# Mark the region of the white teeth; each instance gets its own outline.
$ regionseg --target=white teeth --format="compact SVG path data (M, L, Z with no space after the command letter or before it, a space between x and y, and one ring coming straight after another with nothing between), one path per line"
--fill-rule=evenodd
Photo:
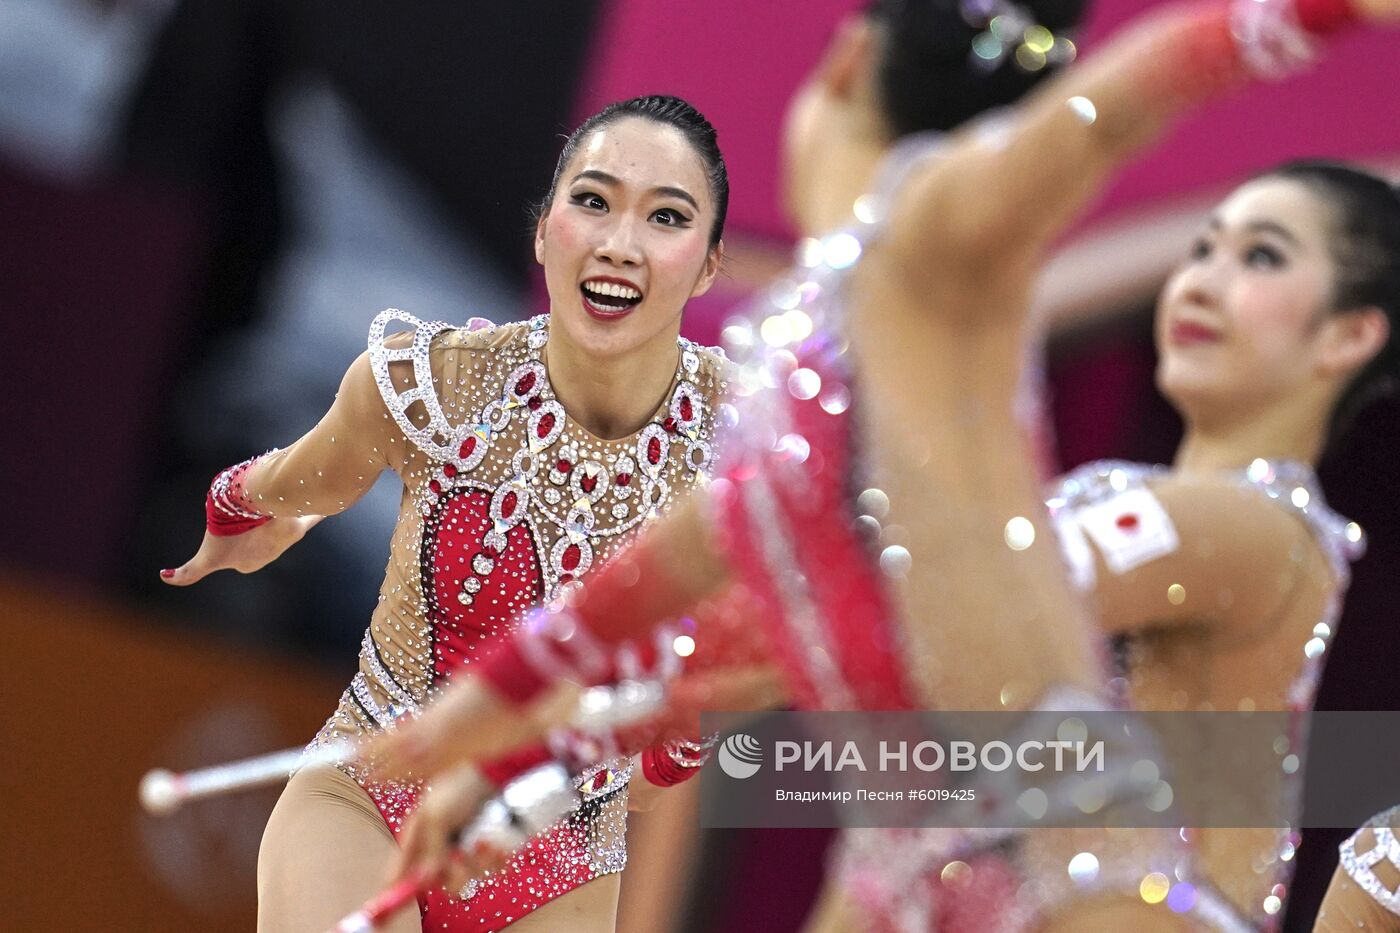
M605 297L621 298L631 300L640 299L641 293L633 288L615 283L595 282L586 282L583 287L594 294Z

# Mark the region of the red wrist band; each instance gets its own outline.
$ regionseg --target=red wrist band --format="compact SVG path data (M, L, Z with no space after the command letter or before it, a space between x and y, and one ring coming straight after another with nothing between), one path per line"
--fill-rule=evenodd
M674 741L648 747L642 752L641 760L643 773L649 783L661 787L669 787L683 782L694 776L708 759L713 740L703 742Z
M243 486L243 479L248 469L258 458L252 458L218 473L212 482L206 497L206 528L210 534L221 537L242 534L267 522L271 518L247 507Z

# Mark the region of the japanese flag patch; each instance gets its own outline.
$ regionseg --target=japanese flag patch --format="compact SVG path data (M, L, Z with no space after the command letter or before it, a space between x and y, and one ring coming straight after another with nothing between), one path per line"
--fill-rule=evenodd
M1172 553L1179 548L1179 538L1167 512L1155 495L1149 489L1135 488L1121 493L1106 501L1078 510L1077 521L1100 551L1109 570L1116 574L1123 574L1156 559Z

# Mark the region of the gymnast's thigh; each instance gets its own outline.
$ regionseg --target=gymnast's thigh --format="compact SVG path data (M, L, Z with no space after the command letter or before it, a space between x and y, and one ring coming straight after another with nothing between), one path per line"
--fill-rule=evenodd
M284 790L263 834L258 866L258 933L323 933L383 888L399 847L372 800L354 780L333 766L319 765L297 771ZM409 907L381 929L390 933L422 933L417 907Z

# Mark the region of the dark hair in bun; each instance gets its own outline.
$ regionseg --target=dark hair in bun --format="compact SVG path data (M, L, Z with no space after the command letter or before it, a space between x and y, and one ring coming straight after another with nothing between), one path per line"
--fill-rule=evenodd
M1400 384L1400 191L1387 179L1350 165L1324 161L1290 162L1266 173L1263 177L1287 179L1305 186L1329 206L1334 215L1335 233L1330 245L1334 266L1333 313L1346 313L1372 307L1382 310L1389 321L1390 337L1378 354L1358 373L1334 407L1328 438L1337 439L1349 428L1363 408L1378 398L1395 394Z
M991 108L1013 103L1052 72L1067 46L1062 42L1049 59L1020 48L1020 36L1015 36L1004 60L990 67L974 51L974 41L986 42L989 16L979 12L989 5L951 0L872 0L866 14L882 29L884 46L878 74L879 102L896 137L926 130L950 130ZM1027 17L1057 36L1078 24L1084 7L1084 0L1036 0L1016 5Z

